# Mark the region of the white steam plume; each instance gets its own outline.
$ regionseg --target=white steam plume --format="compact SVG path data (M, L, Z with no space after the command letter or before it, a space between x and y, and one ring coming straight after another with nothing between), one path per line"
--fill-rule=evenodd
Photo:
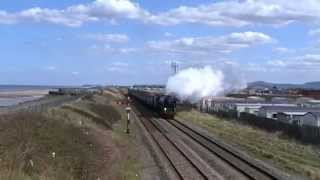
M180 100L185 100L193 102L197 102L202 98L208 96L219 96L234 90L245 88L246 84L240 76L236 75L229 70L225 72L223 70L215 69L214 70L211 66L207 66L203 68L189 68L181 71L175 75L169 78L166 88L167 93L171 94L175 94Z

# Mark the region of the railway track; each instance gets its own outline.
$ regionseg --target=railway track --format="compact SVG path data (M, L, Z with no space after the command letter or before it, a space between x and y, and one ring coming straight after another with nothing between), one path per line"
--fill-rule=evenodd
M213 139L207 136L202 134L181 122L176 120L168 120L167 122L179 130L187 136L192 139L199 144L228 164L241 173L249 179L262 180L273 180L284 179L278 175L276 175L265 168L244 158L239 154L233 150L228 147L217 142Z
M180 143L173 138L168 136L164 129L161 128L154 120L148 119L142 119L142 123L148 132L151 136L153 140L158 146L169 162L171 166L175 172L178 178L182 180L199 180L204 179L202 180L215 179L210 177L209 173L206 173L201 167L195 158L194 159L189 151L188 153L188 148L180 142Z
M193 179L197 180L204 179L241 179L264 180L273 180L286 179L260 164L245 157L241 154L228 146L216 141L216 140L195 130L182 122L173 119L171 120L166 120L159 118L155 118L154 114L144 107L135 103L137 109L142 115L140 118L142 124L157 146L161 153L169 163L169 165L176 175L174 179L188 180Z

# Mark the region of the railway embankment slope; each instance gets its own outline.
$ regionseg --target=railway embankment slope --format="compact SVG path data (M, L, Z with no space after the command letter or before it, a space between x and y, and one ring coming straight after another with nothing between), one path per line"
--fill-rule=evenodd
M139 170L140 166L137 160L137 155L134 148L135 136L126 135L123 131L125 126L126 114L124 108L120 106L117 102L121 101L123 97L120 92L115 96L107 91L101 95L96 95L81 97L48 97L21 105L3 112L0 116L0 179L12 180L21 179L47 179L51 180L72 179L139 179Z

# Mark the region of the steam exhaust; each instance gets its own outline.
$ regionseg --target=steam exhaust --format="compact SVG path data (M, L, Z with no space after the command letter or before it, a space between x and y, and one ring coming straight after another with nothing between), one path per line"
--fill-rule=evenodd
M188 101L192 103L197 102L203 98L209 96L222 96L229 92L241 89L246 87L246 84L242 77L234 73L230 70L225 70L215 69L210 66L206 66L202 68L191 68L185 69L179 72L175 75L169 78L166 86L166 90L168 94L174 94L181 101Z

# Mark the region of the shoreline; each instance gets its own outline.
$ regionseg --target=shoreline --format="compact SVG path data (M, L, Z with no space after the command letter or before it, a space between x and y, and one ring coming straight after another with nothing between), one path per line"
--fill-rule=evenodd
M51 89L47 89L45 90L21 90L5 91L0 91L0 98L14 98L31 97L35 97L47 95L50 90Z
M43 98L48 95L49 89L47 90L24 90L6 91L0 92L0 111L3 112L4 112L9 109L14 109L20 106L20 105L27 104L31 102L38 101L38 100Z

